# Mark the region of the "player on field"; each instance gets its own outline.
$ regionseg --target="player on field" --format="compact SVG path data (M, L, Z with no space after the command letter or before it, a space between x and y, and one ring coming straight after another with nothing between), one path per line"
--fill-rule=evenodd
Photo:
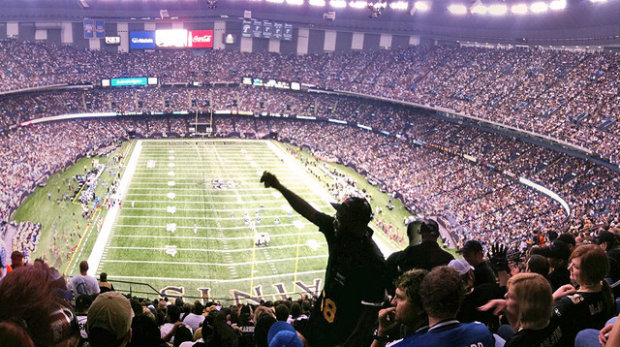
M337 211L334 217L316 210L306 201L282 185L274 175L265 171L260 180L267 188L271 187L281 192L293 209L318 227L325 236L329 250L329 256L326 270L324 288L303 332L302 333L310 346L369 346L372 341L372 334L377 315L385 299L387 282L385 263L383 256L372 239L372 231L367 225L372 219L372 209L364 198L350 197L341 204L332 204Z

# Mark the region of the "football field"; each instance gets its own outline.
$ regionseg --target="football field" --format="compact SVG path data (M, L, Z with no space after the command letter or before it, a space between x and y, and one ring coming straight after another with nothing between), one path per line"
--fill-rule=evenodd
M321 288L328 254L325 239L317 228L292 210L281 194L273 189L266 189L259 181L262 171L268 170L277 175L281 182L321 211L333 213L325 192L297 161L278 144L265 141L221 140L166 140L160 141L138 140L123 179L129 183L125 187L121 184L122 203L110 224L109 236L104 236L105 247L101 247L97 272L107 272L110 279L148 283L158 290L163 290L172 296L182 294L186 297L210 297L223 302L249 297L273 300L285 294L297 298L299 293L315 292ZM255 235L266 232L269 236L268 246L255 246ZM135 285L131 289L139 294L146 289ZM128 285L114 283L116 287L122 286L126 290Z

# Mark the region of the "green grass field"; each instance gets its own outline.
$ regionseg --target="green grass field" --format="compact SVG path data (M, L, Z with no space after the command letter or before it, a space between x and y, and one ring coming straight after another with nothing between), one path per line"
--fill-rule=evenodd
M111 279L145 282L160 290L169 287L168 294L175 295L181 289L186 296L200 297L204 294L220 300L233 299L236 292L256 296L264 295L269 299L282 292L290 294L304 291L303 286L316 286L316 280L322 281L327 258L327 249L325 240L316 227L292 211L285 199L273 189L266 189L258 182L263 170L269 170L278 176L283 183L322 211L333 211L324 196L317 194L317 186L292 158L282 161L281 156L289 156L267 142L199 141L143 141L137 162L137 166L127 191L97 272L106 271ZM269 232L270 242L268 247L253 245L256 232Z
M92 258L96 247L100 248L99 262L90 262L96 273L107 272L116 289L139 296L154 297L161 291L171 297L181 295L188 299L209 297L225 302L250 298L272 300L282 297L316 293L321 290L327 258L327 249L324 237L317 228L293 211L281 194L260 184L258 180L265 169L279 176L280 181L325 213L333 213L324 185L330 183L331 178L318 170L314 170L321 183L304 169L300 161L315 160L310 154L293 146L266 141L221 140L144 140L125 144L109 156L98 159L109 167L101 179L109 184L119 170L110 159L113 154L125 153L121 173L128 182L123 196L122 206L104 227L110 229L97 247L95 242L99 235L94 223L87 224L80 216L80 204L47 200L47 192L62 194L62 184L75 174L83 171L90 159L83 159L66 171L50 177L46 187L40 188L26 200L15 215L17 220L28 220L42 223L42 238L35 256L42 256L68 276L76 274L79 261ZM356 180L360 189L366 189L373 198L370 205L384 207L390 199L352 170L335 164L327 164L330 170L335 169ZM380 218L404 231L402 220L408 214L399 201L392 201L396 208L381 214ZM50 259L48 248L64 241L80 245L71 258ZM375 232L375 238L386 254L399 249L407 244L397 244L380 232ZM270 242L268 247L254 245L255 233L269 232ZM108 208L98 209L97 217L106 218ZM76 223L80 224L78 231L82 238L75 236L73 230ZM105 193L100 185L97 195L101 196ZM153 290L136 282L149 284Z

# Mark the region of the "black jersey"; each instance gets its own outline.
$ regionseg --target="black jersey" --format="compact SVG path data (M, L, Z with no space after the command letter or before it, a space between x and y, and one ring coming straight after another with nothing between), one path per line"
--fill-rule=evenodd
M573 294L564 296L556 301L554 311L554 319L556 319L562 328L563 334L560 346L573 346L576 334L580 331L588 328L597 329L601 329L607 320L612 316L610 307L606 307L603 292L577 292Z
M448 264L454 258L451 254L440 248L436 241L426 241L417 245L409 246L403 251L396 252L389 256L386 262L391 282L405 272L412 269L422 269L430 271L435 267Z
M327 240L329 251L328 263L326 268L324 288L319 299L308 321L304 334L311 346L331 346L343 344L355 328L361 313L365 306L374 307L378 310L383 304L385 297L385 290L387 282L384 258L377 246L371 238L372 230L368 229L365 237L354 237L347 234L336 234L333 225L334 218L328 215L320 213L317 224Z
M539 330L527 329L523 329L517 332L513 337L506 341L504 347L563 347L561 343L563 335L562 329L554 318L545 328Z

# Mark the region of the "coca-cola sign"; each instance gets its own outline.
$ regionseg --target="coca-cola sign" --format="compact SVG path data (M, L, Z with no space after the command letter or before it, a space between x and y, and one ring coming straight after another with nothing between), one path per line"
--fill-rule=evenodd
M187 47L192 48L213 48L213 30L192 30L188 32L188 38Z

